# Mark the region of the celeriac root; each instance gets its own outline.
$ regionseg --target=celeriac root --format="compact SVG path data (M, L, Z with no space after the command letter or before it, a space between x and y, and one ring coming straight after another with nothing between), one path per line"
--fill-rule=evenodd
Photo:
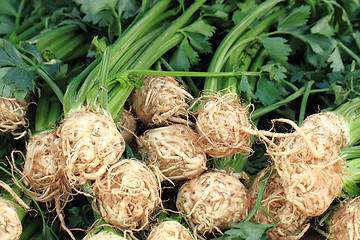
M357 197L347 202L337 210L331 222L330 232L335 240L360 240L360 197Z
M308 116L303 122L301 126L303 130L315 133L315 132L323 134L325 138L326 137L331 141L335 143L339 150L340 149L347 146L349 141L348 139L349 134L349 130L345 122L340 116L330 112L324 112L322 113L318 113Z
M25 117L27 110L27 104L23 99L8 98L0 96L0 135L4 135L9 132L17 139L21 138L26 135L26 130L18 131L19 129L27 127L28 123Z
M196 129L200 136L199 142L204 151L212 157L219 158L229 156L236 154L248 154L252 152L250 145L251 134L243 129L251 129L251 125L248 116L248 110L250 106L243 106L238 99L237 94L229 92L217 92L216 94L204 95L199 99L201 100L205 99L197 113L196 124Z
M71 113L65 119L58 129L57 133L60 138L60 146L63 153L65 168L65 174L68 179L70 184L75 187L80 186L91 180L95 180L101 177L111 165L117 162L120 158L125 148L125 143L123 138L116 126L111 117L101 113L92 111L89 107L81 110Z
M62 162L61 152L59 148L60 139L56 136L56 130L51 130L39 133L32 136L27 144L24 165L22 171L16 169L21 176L21 180L36 201L43 202L50 202L56 199L66 199L68 195L71 191L64 178L64 165Z
M118 128L126 143L130 143L133 139L135 133L137 129L137 124L136 119L131 112L127 110L123 110L121 117L117 123L116 124Z
M229 173L219 172L207 172L199 176L184 183L179 190L176 201L176 208L183 214L187 214L186 219L195 236L199 233L199 236L208 233L216 235L229 228L230 228L229 222L239 222L247 216L250 206L250 200L249 193L245 186L241 183L239 179Z
M305 214L293 204L287 200L285 190L282 185L282 181L275 170L267 180L267 182L262 200L261 205L270 215L269 217L263 210L259 208L251 220L253 222L264 224L273 224L277 223L272 218L276 219L279 222L275 229L267 232L269 239L276 240L297 240L301 238L309 228L310 224L309 222L311 218ZM259 173L252 183L249 190L252 204L252 208L254 207L258 196L258 191L259 185L266 172L271 171L271 167L268 167L259 172Z
M343 166L344 162L343 158L338 155L336 143L331 142L322 132L311 131L307 128L300 128L293 122L289 120L280 120L286 123L288 123L295 129L298 136L283 138L277 141L275 137L272 142L268 139L265 141L268 143L267 152L270 156L281 179L287 199L294 204L307 215L312 217L320 215L325 212L332 202L339 194L342 188Z
M158 126L162 125L166 125L170 123L177 123L190 124L190 122L187 118L188 112L187 113L188 101L193 99L190 93L188 93L183 85L180 85L178 81L173 77L161 76L145 76L143 79L146 85L134 90L131 97L132 105L136 115L140 120L142 122L149 125L154 125Z
M64 173L64 164L61 150L59 149L60 139L56 134L56 130L54 129L35 134L31 137L26 147L26 152L23 169L22 171L17 168L13 161L13 167L20 176L20 181L22 181L27 189L26 194L30 194L36 201L46 203L47 208L50 209L52 203L55 202L55 206L54 206L62 228L70 235L71 239L76 239L68 228L67 228L63 214L63 210L72 197L72 190L65 178Z
M22 231L22 225L18 215L15 208L12 203L8 201L1 198L0 199L0 239L5 240L17 240L20 238Z
M186 125L176 124L172 125L148 130L138 138L139 152L144 156L146 156L144 160L146 161L148 165L153 165L157 167L165 177L173 181L177 181L189 179L196 177L206 170L206 166L207 158L205 152L200 147L198 142L199 135Z
M148 228L151 215L161 204L159 181L150 169L143 163L135 159L122 159L122 160L110 167L106 174L96 180L93 189L95 198L102 217L108 223L124 229L139 231Z
M154 227L151 231L147 239L148 240L192 240L194 239L191 234L190 231L178 222L176 221L165 221Z

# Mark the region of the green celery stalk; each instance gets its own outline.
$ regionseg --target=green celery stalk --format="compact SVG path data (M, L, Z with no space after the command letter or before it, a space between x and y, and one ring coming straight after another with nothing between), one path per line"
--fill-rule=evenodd
M268 0L259 5L245 16L243 20L236 25L231 30L222 41L215 53L213 59L208 67L208 71L213 72L217 72L221 70L226 60L226 55L228 51L233 45L238 38L255 19L260 18L265 14L273 7L277 4L283 0ZM204 89L209 90L216 91L218 84L218 79L214 78L208 78L205 80Z

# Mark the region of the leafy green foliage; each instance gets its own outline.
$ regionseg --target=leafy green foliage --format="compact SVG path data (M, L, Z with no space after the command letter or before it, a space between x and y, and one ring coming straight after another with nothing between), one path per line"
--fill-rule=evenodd
M269 54L273 59L286 66L287 65L288 55L290 54L291 50L290 45L286 44L287 40L281 37L266 37L260 39L265 49L267 50Z
M0 39L0 95L6 97L25 98L34 91L35 85L34 81L37 77L34 73L32 68L24 62L19 51L10 43L3 39Z
M295 9L283 19L280 19L279 23L278 24L278 30L284 31L289 30L296 30L293 28L298 28L304 26L307 22L308 19L310 15L310 6L306 5L296 8L295 8Z
M229 223L232 227L231 229L226 231L223 236L215 239L222 240L263 240L267 239L267 237L266 232L271 230L275 227L274 226L273 224L261 224L249 222L241 222L237 223Z
M215 28L204 20L205 19L200 18L193 23L181 29L181 33L185 36L184 40L182 41L170 60L170 64L174 70L189 70L190 66L199 64L199 53L211 53L211 48L209 38L214 34Z

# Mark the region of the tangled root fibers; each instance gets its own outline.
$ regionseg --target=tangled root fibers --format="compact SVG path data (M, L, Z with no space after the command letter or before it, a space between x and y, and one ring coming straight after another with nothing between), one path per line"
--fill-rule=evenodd
M275 229L267 232L269 239L276 240L297 240L301 238L310 227L309 220L310 222L310 217L305 214L293 204L287 200L286 195L281 183L281 180L278 174L274 171L267 181L261 205L270 215L265 214L263 210L259 208L255 214L251 221L262 224L274 224L276 223L271 217L277 220L278 224ZM262 170L254 180L249 190L252 205L252 209L254 207L258 194L259 185L266 172L272 169L269 167Z
M116 124L118 128L126 143L130 143L133 139L134 135L132 135L136 132L137 128L137 124L136 119L133 114L129 111L125 110L123 110L122 114L119 120Z
M15 208L10 202L1 198L0 199L0 236L2 240L17 240L19 239L22 232L22 225Z
M28 124L25 117L27 110L27 105L25 101L20 99L0 97L0 136L10 132L12 134L18 139L22 137L26 134L26 131L17 131L21 128L27 127Z
M321 133L331 141L335 143L339 150L340 149L347 146L349 141L347 136L349 136L349 130L345 122L340 116L330 112L326 112L322 113L319 113L308 116L302 123L301 128L310 132L314 132Z
M196 127L197 132L200 134L199 143L206 153L213 157L218 158L229 156L236 154L246 154L251 153L250 142L251 135L242 129L247 128L252 128L248 119L248 106L244 107L239 101L236 94L228 92L224 94L220 92L212 95L205 95L201 97L206 100L199 109L197 114Z
M164 221L157 226L152 229L149 236L148 236L147 240L171 240L169 239L178 240L192 240L194 239L191 234L190 231L177 221Z
M337 146L321 133L317 132L312 132L305 128L303 129L298 127L293 124L299 136L281 138L277 143L270 144L267 151L274 163L274 165L282 181L287 200L294 204L307 215L312 217L320 215L325 212L332 202L339 194L342 188L343 166L344 163L343 158L338 155Z
M360 240L360 197L356 197L356 198L349 201L339 208L336 212L332 219L331 224L330 231L335 240Z
M145 86L135 89L131 96L132 105L136 115L140 120L142 122L149 125L157 125L155 126L165 125L171 123L190 123L187 119L188 111L187 113L188 105L188 101L193 99L190 93L188 93L183 85L180 85L178 81L173 77L161 76L147 76L143 78Z
M196 177L206 170L206 166L207 158L205 153L200 147L198 143L199 134L195 133L189 126L178 124L172 125L148 130L138 138L139 151L142 155L146 155L145 161L150 165L155 165L165 177L173 181L177 181L190 179Z
M239 222L247 216L250 206L250 199L248 190L236 177L224 172L207 172L199 176L184 183L179 190L176 201L176 208L182 213L188 214L186 217L190 227L195 232L194 234L200 233L203 234L210 233L215 234L220 233L224 230L230 228L229 222Z
M123 159L109 168L108 172L96 181L93 188L100 212L105 221L121 228L137 231L148 228L149 220L151 215L154 211L161 203L159 182L153 172L143 163L135 159Z
M87 108L70 114L63 122L57 131L60 138L60 146L63 154L65 165L65 174L72 186L80 186L91 180L95 180L103 175L110 166L119 160L125 148L125 143L123 138L116 126L111 117L91 110Z
M55 130L49 130L49 131L38 133L31 137L27 145L27 148L23 170L20 172L21 178L27 188L36 201L43 202L49 202L58 199L66 199L70 189L64 178L64 164L62 163L61 152L59 149L59 144L60 140L57 136Z

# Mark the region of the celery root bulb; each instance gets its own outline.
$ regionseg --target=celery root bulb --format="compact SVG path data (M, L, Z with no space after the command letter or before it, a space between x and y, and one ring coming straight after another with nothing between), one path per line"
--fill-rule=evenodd
M65 173L71 185L75 186L82 185L91 180L95 180L105 173L109 166L119 160L125 148L124 140L117 128L111 117L85 108L84 110L71 113L69 115L62 123L58 130L58 134L60 138L60 145L63 153L65 165Z
M119 130L124 139L124 140L126 143L130 143L133 139L134 136L133 133L135 134L137 129L137 124L136 119L133 114L129 111L125 110L123 110L121 117L117 123L116 124L119 128L121 130Z
M0 239L3 240L17 240L20 238L22 231L22 225L15 208L12 203L8 201L1 198L0 199Z
M330 224L330 232L335 240L359 240L360 238L360 197L357 197L349 201L339 208L334 215Z
M301 126L302 129L311 131L314 133L316 132L326 137L331 141L334 142L339 149L347 146L349 141L347 136L349 136L349 130L341 116L335 114L331 112L322 112L324 113L319 113L308 116L303 122Z
M229 156L240 153L241 154L246 154L252 151L250 147L250 141L251 135L245 131L246 128L250 129L251 127L248 117L248 107L244 107L239 101L236 94L232 93L227 93L223 94L219 92L215 94L202 97L206 100L197 112L196 129L200 136L199 143L206 153L213 157L218 158Z
M158 180L152 171L143 163L135 159L123 159L109 168L106 175L96 181L93 188L95 196L98 202L98 206L101 214L105 221L121 228L137 231L148 227L149 223L149 219L154 210L158 208L161 203L160 192L160 188Z
M275 229L267 232L269 239L274 240L297 240L301 238L310 227L310 217L305 214L301 211L293 204L287 200L286 195L281 183L281 180L278 174L274 171L267 181L261 205L270 215L265 214L263 210L259 208L251 220L253 222L264 224L277 224L272 218L276 219L279 222ZM252 183L249 190L252 205L252 209L254 207L257 199L259 186L260 182L266 173L271 168L266 168L259 172L259 173Z
M344 164L343 158L338 155L338 149L336 145L321 133L312 131L306 128L302 129L297 127L296 136L282 138L275 144L271 144L268 149L268 153L272 158L275 167L281 179L288 200L294 204L307 215L313 217L318 216L325 212L332 202L339 194L342 188L342 179L344 175L343 163Z
M7 98L0 96L0 135L3 135L9 133L13 134L17 139L25 135L26 131L18 131L18 130L27 126L27 122L25 117L27 110L27 104L23 99Z
M61 152L59 149L60 140L57 136L55 130L49 130L49 131L38 133L31 137L27 145L27 150L23 169L20 173L22 177L21 179L35 200L41 202L49 202L61 197L66 197L69 191L69 189L63 178L64 174L63 169L64 166L61 161Z
M169 179L173 181L177 181L190 179L196 177L206 170L207 157L198 144L198 134L194 132L191 128L185 125L177 124L148 130L138 138L139 151L142 155L146 156L145 160L148 165L154 165L159 168L162 174Z
M152 229L149 236L148 236L147 240L194 240L189 230L183 226L183 225L176 221L164 221L157 226Z
M183 85L180 85L178 81L173 77L157 76L147 76L143 78L145 86L135 89L131 96L132 105L136 115L140 120L142 122L149 125L165 125L169 123L187 123L187 115L188 101L194 98L185 89Z
M188 214L186 217L190 227L195 232L204 235L207 233L215 234L220 233L224 230L230 228L229 222L239 222L247 216L250 206L250 200L249 193L246 187L242 184L238 178L227 173L219 172L207 172L199 176L184 183L179 190L176 201L176 206L179 211L184 214Z

